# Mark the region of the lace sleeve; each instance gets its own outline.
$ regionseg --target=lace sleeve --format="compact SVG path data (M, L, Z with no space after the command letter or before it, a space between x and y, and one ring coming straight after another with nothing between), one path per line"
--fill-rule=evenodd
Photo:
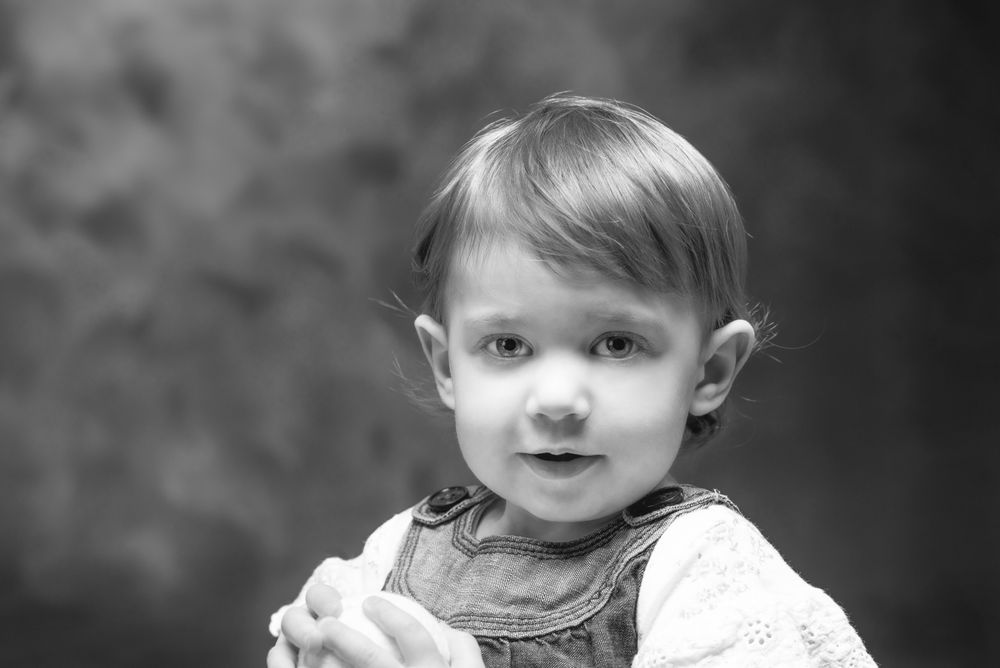
M342 596L360 596L380 590L392 566L402 540L410 524L411 511L405 511L392 517L372 533L367 540L362 554L351 559L327 558L319 564L304 584L295 600L283 606L270 616L269 632L276 637L280 634L281 619L290 607L305 604L305 593L313 584L325 584L337 589Z
M677 518L655 547L641 585L637 615L640 648L633 662L633 668L674 668L693 666L704 668L775 666L825 668L869 668L875 665L840 607L824 592L807 584L791 569L751 523L729 509L718 505Z

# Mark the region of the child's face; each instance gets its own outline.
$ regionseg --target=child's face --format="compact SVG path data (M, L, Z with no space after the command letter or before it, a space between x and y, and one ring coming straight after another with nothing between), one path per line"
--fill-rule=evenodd
M454 410L459 445L469 468L482 482L506 501L507 513L521 513L527 522L591 524L611 517L661 484L667 476L680 447L689 410L703 376L703 334L698 315L688 298L654 292L624 281L616 282L585 269L559 276L526 249L510 245L453 267L445 297L447 327L441 327L429 319L416 323L433 365L442 399Z

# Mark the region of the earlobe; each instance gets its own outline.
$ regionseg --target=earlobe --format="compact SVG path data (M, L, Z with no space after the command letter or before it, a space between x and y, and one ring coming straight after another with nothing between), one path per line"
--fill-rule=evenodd
M735 320L715 330L704 346L702 356L702 378L695 388L690 413L694 415L704 415L721 406L731 389L736 377L749 357L754 346L755 338L754 330L751 324L745 320Z
M443 403L450 409L454 410L454 394L448 355L448 348L447 333L443 325L427 314L422 314L414 320L414 325L423 350L434 375L436 388Z

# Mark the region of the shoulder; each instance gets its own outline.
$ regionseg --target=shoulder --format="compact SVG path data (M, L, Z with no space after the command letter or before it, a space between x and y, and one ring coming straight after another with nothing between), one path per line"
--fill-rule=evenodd
M765 541L756 527L737 512L724 505L710 505L679 515L671 521L652 549L642 580L637 608L637 625L641 635L667 607L682 607L676 613L689 615L698 607L711 604L713 599L723 596L730 596L749 585L777 556L773 548Z
M481 486L450 486L439 490L427 496L413 506L392 516L376 529L366 541L362 557L371 566L387 574L406 535L414 522L422 524L434 525L448 521L490 498L492 492Z
M790 570L772 545L765 539L756 526L731 507L719 503L705 506L678 516L670 523L654 547L650 562L654 576L658 569L682 567L695 574L710 570L724 563L730 565L740 564L739 573L748 576L757 575L763 571L773 568ZM789 571L790 581L800 581L794 573Z
M370 581L366 582L366 589L380 589L392 566L401 544L412 523L412 509L407 509L392 516L376 529L366 541L361 557L363 561L366 577Z
M411 524L412 509L407 509L392 516L375 529L366 540L361 554L351 559L343 559L336 557L326 558L318 565L310 579L310 583L317 582L328 584L343 591L348 588L351 594L361 594L380 589L386 576L391 569L400 546Z
M714 504L677 517L663 533L650 555L640 589L636 620L640 641L640 653L636 665L663 666L687 662L694 666L704 659L712 665L743 665L866 666L874 665L843 611L824 591L810 585L792 569L752 523L731 508Z
M466 487L462 486L450 486L437 491L427 496L415 505L392 516L376 529L367 539L360 559L364 568L366 588L381 588L410 529L415 522L424 525L437 525L452 519L490 498L492 492L481 486Z

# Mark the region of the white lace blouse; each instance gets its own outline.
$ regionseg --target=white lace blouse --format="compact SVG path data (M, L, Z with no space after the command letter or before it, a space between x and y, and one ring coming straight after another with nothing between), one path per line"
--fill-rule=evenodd
M669 668L695 666L702 668L806 667L813 668L858 668L876 666L840 607L824 591L811 586L795 573L749 521L725 506L713 505L681 515L671 523L654 547L640 587L637 608L638 651L632 663L634 668ZM345 596L361 595L380 590L392 566L398 549L411 523L410 510L391 517L368 538L361 556L348 560L327 558L315 570L292 605L301 605L307 588L316 582L331 585ZM277 636L286 605L272 615L270 629Z

